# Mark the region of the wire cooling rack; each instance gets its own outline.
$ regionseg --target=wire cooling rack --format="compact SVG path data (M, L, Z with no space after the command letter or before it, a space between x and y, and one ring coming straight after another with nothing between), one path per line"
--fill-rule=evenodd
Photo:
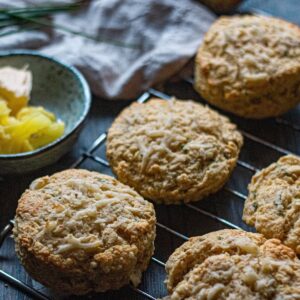
M110 168L108 161L103 157L97 153L100 147L105 144L107 133L103 131L92 144L70 167L73 168L81 167L88 158L104 168ZM5 272L0 269L0 280L7 282L34 298L45 300L50 298L39 291ZM261 146L276 152L278 156L289 154L293 154L293 152L282 147L276 144L266 140L243 129L239 128L244 137L244 139ZM207 209L202 208L194 204L188 203L190 204L183 204L186 208L198 214L213 220L228 228L237 229L244 229L225 218L221 217ZM172 98L170 95L154 89L150 89L140 96L136 101L140 103L144 103L152 97L156 97L167 100ZM167 233L176 237L181 240L181 242L188 240L188 236L166 224L157 221L157 228L167 232ZM300 126L284 118L276 118L273 122L281 127L285 127L297 134L300 132ZM222 191L228 193L232 196L236 197L240 200L244 201L246 197L245 193L229 186L225 186ZM257 166L242 159L238 159L237 165L253 174L259 170ZM12 219L0 233L0 250L4 241L10 234L14 225L13 219ZM156 297L144 289L130 286L131 289L146 299L157 299ZM155 264L163 268L165 267L165 263L154 255L151 260ZM187 79L185 80L188 85L193 84L193 79ZM299 115L297 114L297 119Z

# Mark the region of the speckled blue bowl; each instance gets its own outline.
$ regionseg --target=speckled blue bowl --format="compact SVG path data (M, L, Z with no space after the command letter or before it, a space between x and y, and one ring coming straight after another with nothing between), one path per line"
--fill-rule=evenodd
M19 154L0 155L0 175L28 173L54 163L65 154L69 151L76 140L86 118L91 104L91 96L89 86L84 78L78 70L59 61L50 57L31 51L11 51L7 52L0 52L0 67L7 65L20 68L27 64L33 75L33 86L30 103L32 105L41 105L53 113L60 119L65 122L65 132L63 136L50 144L30 152L19 153Z

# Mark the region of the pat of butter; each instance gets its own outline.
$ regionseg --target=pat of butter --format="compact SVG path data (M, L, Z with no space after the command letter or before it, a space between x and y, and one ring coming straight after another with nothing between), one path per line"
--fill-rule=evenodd
M11 110L13 115L14 115L22 108L27 105L29 100L30 94L32 87L32 73L28 70L26 66L22 69L18 69L8 66L0 68L0 97L6 100L8 106Z

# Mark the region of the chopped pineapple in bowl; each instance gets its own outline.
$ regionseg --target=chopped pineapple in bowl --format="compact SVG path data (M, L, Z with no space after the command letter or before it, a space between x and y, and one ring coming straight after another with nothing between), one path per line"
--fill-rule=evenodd
M69 151L76 140L89 111L91 99L89 87L81 74L74 68L47 56L30 51L12 51L6 53L0 52L0 175L13 174L21 174L33 171L54 163L67 152Z
M64 124L61 120L57 121L55 115L46 110L42 106L36 107L23 107L17 112L15 116L10 115L11 110L8 107L5 101L0 99L0 154L12 154L32 151L47 145L59 139L64 133ZM1 115L1 106L6 114L2 114L2 118Z

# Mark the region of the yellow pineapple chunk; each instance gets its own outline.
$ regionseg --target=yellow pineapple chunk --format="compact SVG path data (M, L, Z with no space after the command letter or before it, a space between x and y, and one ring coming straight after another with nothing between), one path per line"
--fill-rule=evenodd
M63 122L59 121L55 123L53 123L47 127L32 135L29 140L30 144L36 149L48 144L54 141L63 135L65 126Z
M0 126L0 154L9 154L30 151L46 145L54 141L64 134L64 123L60 121L56 121L55 115L47 111L42 107L24 107L19 111L15 117L8 117L6 123Z
M8 107L6 101L0 98L0 125L5 125L8 121L9 115L11 111Z
M63 122L57 121L55 115L41 107L27 106L32 86L32 73L25 67L22 69L18 69L8 66L0 68L0 154L11 154L31 151L46 145L54 141L63 135L65 126Z

